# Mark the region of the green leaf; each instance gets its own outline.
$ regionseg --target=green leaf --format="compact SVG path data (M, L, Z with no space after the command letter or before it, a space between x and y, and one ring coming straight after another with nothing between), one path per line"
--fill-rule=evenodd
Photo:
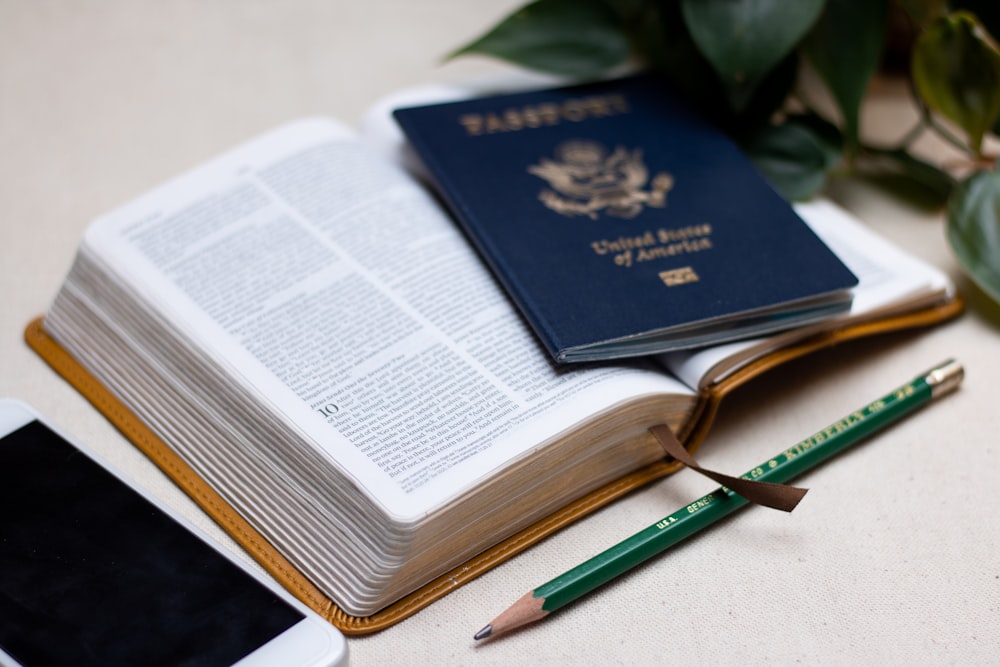
M630 54L629 42L615 9L600 0L539 0L526 5L503 20L486 34L454 52L449 57L471 54L489 55L528 68L567 76L584 78L597 76L626 61Z
M646 0L602 0L603 4L611 9L622 23L633 21L640 17L645 9L647 4Z
M950 3L955 10L963 10L976 16L980 23L987 29L994 39L1000 38L1000 4L995 0L956 0Z
M989 33L995 43L1000 36L1000 3L995 0L959 0L953 3L955 9L965 10L974 15ZM997 117L992 130L993 134L1000 136L1000 117Z
M938 16L947 13L949 4L948 0L900 0L899 4L903 10L916 27L921 27Z
M771 125L758 132L744 145L744 149L761 173L786 199L793 200L807 199L817 193L825 183L829 170L840 162L841 156L840 146L835 137L827 133L827 128L820 129L813 119L794 117L779 125Z
M728 124L729 130L737 139L750 133L757 131L771 122L775 115L784 105L796 84L800 67L800 60L797 52L793 51L767 73L755 89L746 105Z
M869 81L879 65L884 45L887 25L888 7L886 2L867 0L828 0L824 12L804 44L806 57L829 87L842 115L846 140L851 154L856 151L859 139L859 116L861 103Z
M689 33L681 15L679 4L675 2L650 3L634 35L634 44L641 57L652 67L662 72L700 112L711 114L721 108L728 109L725 92L709 63L698 50Z
M710 63L700 52L692 39L682 16L679 2L650 3L633 34L635 47L644 61L662 72L688 102L703 116L737 139L767 124L786 99L793 88L798 71L797 53L793 52L769 72L757 87L746 106L736 114L730 107L726 91Z
M935 19L919 37L914 49L911 69L916 90L929 108L941 114L967 133L971 149L980 155L983 135L992 128L1000 113L1000 52L973 15L961 12Z
M1000 303L1000 172L979 172L959 185L949 203L947 226L947 238L957 258L973 281L996 302Z
M904 196L908 199L925 207L939 209L946 204L957 184L956 180L949 174L936 166L912 155L904 149L883 149L867 148L865 158L860 165L866 176Z
M700 51L709 61L727 89L730 105L738 112L745 107L755 89L762 79L797 46L818 18L826 0L684 0L680 0L683 17L693 39Z

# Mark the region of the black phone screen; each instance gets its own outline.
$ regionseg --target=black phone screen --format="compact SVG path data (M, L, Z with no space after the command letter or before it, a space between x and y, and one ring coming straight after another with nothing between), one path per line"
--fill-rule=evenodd
M302 614L37 420L0 439L0 647L24 665L229 665L303 619Z

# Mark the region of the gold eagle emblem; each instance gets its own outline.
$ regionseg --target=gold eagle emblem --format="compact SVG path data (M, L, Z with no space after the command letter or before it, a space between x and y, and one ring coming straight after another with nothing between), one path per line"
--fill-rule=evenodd
M554 159L542 158L539 163L528 167L528 172L547 181L551 189L543 189L538 198L550 209L568 217L584 215L596 220L600 211L621 218L633 218L647 206L663 208L666 204L666 196L673 186L673 178L669 173L661 172L651 181L649 190L644 189L649 179L649 171L643 162L641 149L628 150L620 145L610 154L600 143L587 140L571 140L556 146Z

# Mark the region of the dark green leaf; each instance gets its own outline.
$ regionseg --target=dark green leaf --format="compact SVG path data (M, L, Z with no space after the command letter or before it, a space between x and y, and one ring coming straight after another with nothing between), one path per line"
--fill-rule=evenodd
M738 138L757 131L772 121L776 111L780 110L793 90L798 77L800 62L797 52L793 51L764 77L755 89L745 107L725 124L731 133Z
M929 209L939 209L946 204L956 185L956 181L951 175L932 164L922 160L901 149L881 150L868 147L863 157L856 165L863 176L913 204Z
M915 26L921 27L928 23L933 19L948 12L948 0L901 0L899 4Z
M724 92L711 66L693 42L681 15L679 5L674 2L649 4L634 36L634 42L641 57L652 67L663 72L684 94L692 102L701 109L709 109L726 104Z
M744 148L756 166L765 177L787 200L806 200L820 190L825 183L828 171L839 162L841 155L838 145L809 127L809 121L791 119L780 125L772 125L760 131L745 144Z
M450 57L469 54L480 54L499 58L527 68L580 78L597 76L626 61L630 54L629 42L615 10L600 0L539 0L523 7L505 19L485 35L454 52Z
M789 115L786 122L804 127L815 135L829 154L832 162L839 162L844 146L844 140L841 129L833 123L813 112Z
M767 74L797 46L818 18L825 0L689 0L681 0L681 7L685 23L700 51L710 62L726 88L732 109L740 111L747 105L755 89Z
M765 125L782 105L795 85L798 69L798 55L793 52L767 75L757 88L746 107L737 114L729 107L726 91L711 65L698 50L687 30L678 3L651 4L633 34L634 44L643 61L665 74L676 90L706 118L737 139Z
M993 172L987 173L981 172L974 175L959 185L949 203L947 226L948 240L959 261L972 280L995 301L1000 303L1000 173Z
M960 0L953 3L955 8L966 10L975 15L980 22L986 29L995 42L1000 38L1000 3L996 0ZM1000 135L1000 117L998 117L992 129L993 134Z
M859 110L867 85L879 65L885 39L887 22L887 2L868 0L827 0L826 8L804 44L806 56L828 86L841 111L848 148L852 154L856 151L859 135Z
M647 4L645 0L602 0L603 4L610 8L618 18L621 23L631 22L637 20L642 14Z
M976 153L980 152L983 135L993 127L1000 114L1000 52L981 26L971 14L960 12L934 20L918 39L914 49L912 68L913 80L918 92L928 107L955 123L967 133L971 147Z
M976 16L979 21L989 32L995 39L1000 38L1000 3L995 0L958 0L951 3L954 10L964 10Z

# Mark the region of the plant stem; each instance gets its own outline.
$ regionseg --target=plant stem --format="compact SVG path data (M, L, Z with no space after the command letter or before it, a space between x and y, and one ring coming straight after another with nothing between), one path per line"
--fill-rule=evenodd
M897 143L897 150L908 150L911 144L915 142L923 132L927 129L927 125L925 117L921 115L916 124L912 129L908 131L906 135Z
M923 101L916 90L915 85L911 79L909 85L911 96L921 115L924 126L932 130L948 143L964 153L975 158L982 158L981 153L971 148L968 143L956 136L946 127L938 123L931 110Z

